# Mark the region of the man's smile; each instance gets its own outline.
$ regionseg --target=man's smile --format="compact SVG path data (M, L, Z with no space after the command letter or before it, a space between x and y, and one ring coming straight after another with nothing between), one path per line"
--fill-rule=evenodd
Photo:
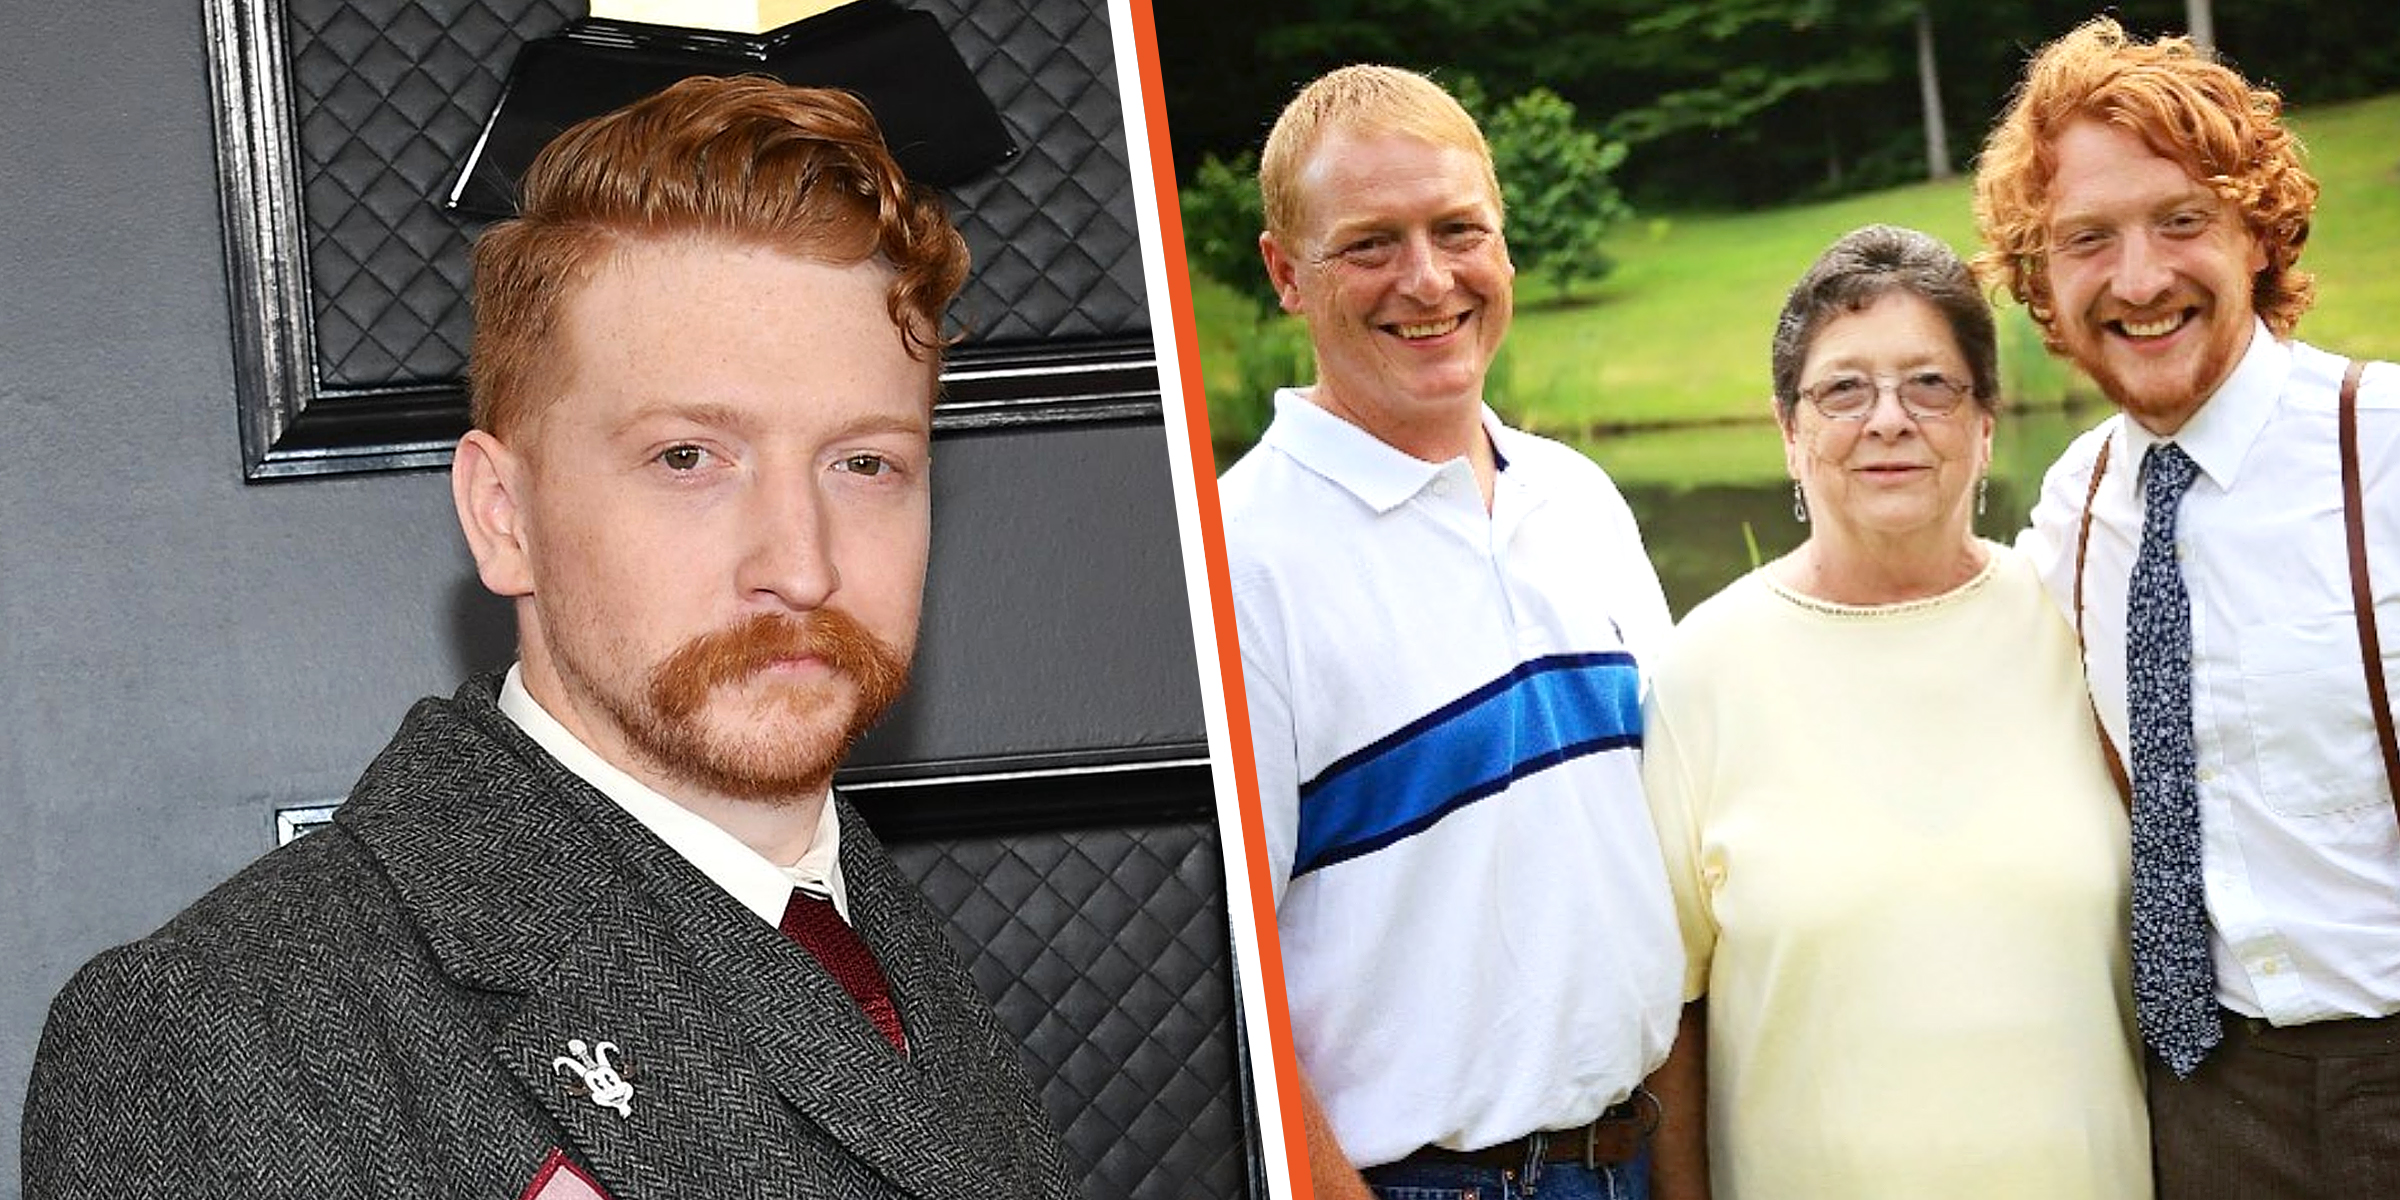
M1430 340L1453 332L1463 326L1470 314L1460 313L1446 318L1400 323L1385 324L1382 328L1406 340Z
M2198 309L2187 307L2174 310L2156 317L2145 319L2123 317L2104 323L2110 328L2122 336L2138 341L2160 339L2175 333L2196 317Z

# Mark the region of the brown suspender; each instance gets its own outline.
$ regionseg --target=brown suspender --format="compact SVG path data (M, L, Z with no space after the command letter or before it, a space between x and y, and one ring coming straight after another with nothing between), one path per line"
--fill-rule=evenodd
M2073 593L2075 628L2079 652L2084 648L2084 590L2085 566L2092 523L2092 511L2099 487L2109 462L2113 439L2104 438L2095 461L2085 500L2077 539ZM2110 776L2129 813L2132 805L2132 788L2126 765L2108 734L2087 683L2087 700L2090 706L2092 719Z
M2374 594L2370 585L2361 495L2356 405L2356 394L2365 363L2353 360L2345 374L2339 407L2339 430L2347 544L2354 611L2356 615L2367 690L2384 761L2387 780L2396 808L2400 808L2400 739L2396 739L2393 716L2387 694L2374 609Z
M2385 683L2367 557L2357 440L2356 395L2365 363L2352 360L2345 374L2337 407L2345 525L2354 611L2369 698L2382 752L2389 792L2400 812L2400 738L2396 738L2393 717ZM2078 533L2073 591L2078 647L2083 645L2083 587L2094 500L2109 462L2111 440L2103 441L2093 469ZM2131 804L2131 787L2124 763L2100 721L2095 703L2092 714L2111 776L2129 809Z

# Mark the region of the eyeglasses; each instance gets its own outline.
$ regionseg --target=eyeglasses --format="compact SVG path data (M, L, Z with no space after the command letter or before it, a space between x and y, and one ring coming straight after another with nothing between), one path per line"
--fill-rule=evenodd
M1828 419L1845 421L1864 419L1872 410L1885 390L1893 391L1905 412L1918 419L1944 418L1956 410L1973 391L1972 385L1934 371L1922 371L1893 380L1852 373L1834 375L1802 389L1798 393Z

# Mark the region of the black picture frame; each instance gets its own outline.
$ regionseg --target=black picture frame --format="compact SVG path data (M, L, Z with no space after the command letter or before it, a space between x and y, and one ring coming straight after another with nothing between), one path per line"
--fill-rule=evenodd
M303 120L294 85L289 0L203 0L220 187L243 475L250 482L445 466L468 421L464 379L404 377L385 382L329 381L319 365L318 296L311 278L308 198L304 187L299 129ZM1155 345L1147 327L1043 338L968 339L949 352L935 434L1064 423L1162 420Z

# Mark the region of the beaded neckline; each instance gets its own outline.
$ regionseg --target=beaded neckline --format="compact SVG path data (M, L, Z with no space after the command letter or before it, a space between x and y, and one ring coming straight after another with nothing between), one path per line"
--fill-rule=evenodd
M1776 595L1795 606L1824 615L1848 619L1881 618L1909 615L1949 606L1963 600L1984 588L1996 574L2001 555L1996 547L1986 554L1986 562L1974 576L1948 591L1929 596L1885 604L1867 605L1846 604L1806 595L1784 584L1763 568L1757 572L1765 586Z

